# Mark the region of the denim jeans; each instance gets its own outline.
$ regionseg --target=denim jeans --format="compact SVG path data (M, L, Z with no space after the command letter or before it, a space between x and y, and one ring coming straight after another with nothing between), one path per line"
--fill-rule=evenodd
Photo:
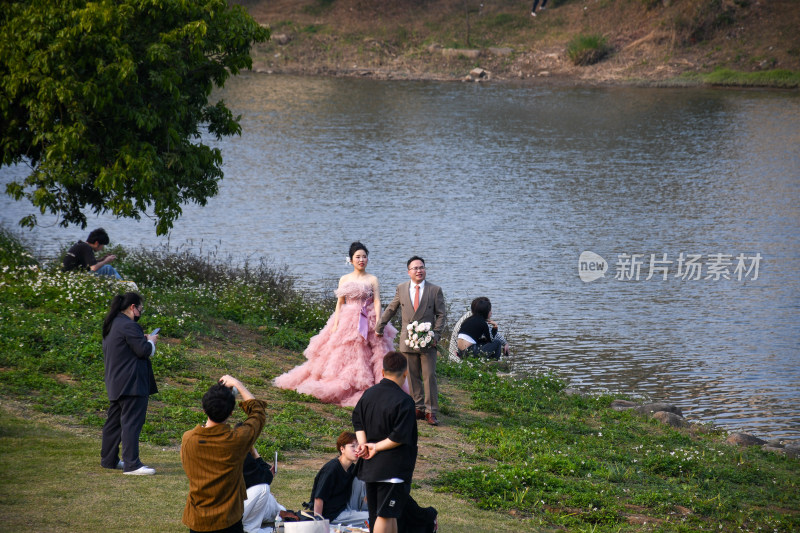
M475 344L464 350L459 350L458 354L462 359L469 356L479 357L484 356L490 359L500 359L503 343L497 338L492 341L484 345L480 345Z
M117 279L121 279L120 274L109 264L107 264L94 271L94 275L108 276L112 276Z

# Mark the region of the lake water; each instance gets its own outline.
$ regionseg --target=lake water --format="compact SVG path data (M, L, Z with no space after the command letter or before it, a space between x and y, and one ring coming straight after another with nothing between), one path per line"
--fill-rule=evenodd
M554 370L585 391L613 391L677 403L687 417L766 437L800 438L800 268L800 97L797 92L618 88L558 88L419 82L388 82L247 74L232 80L220 94L242 119L243 136L219 142L226 164L220 193L203 208L188 206L170 236L170 244L242 259L266 256L290 269L303 287L327 294L349 267L344 263L349 242L360 239L370 247L370 271L380 276L384 304L394 295L394 285L406 279L405 260L414 253L426 258L429 280L442 286L451 308L451 325L475 296L487 295L514 349L513 364L517 371ZM150 223L91 218L88 230L60 229L46 216L28 238L46 255L102 224L117 244L149 246L163 244ZM585 283L579 276L579 256L587 250L599 255L608 267L604 277ZM12 227L29 207L0 197L0 222ZM0 186L13 178L21 169L0 168ZM700 269L699 273L684 264L691 258Z

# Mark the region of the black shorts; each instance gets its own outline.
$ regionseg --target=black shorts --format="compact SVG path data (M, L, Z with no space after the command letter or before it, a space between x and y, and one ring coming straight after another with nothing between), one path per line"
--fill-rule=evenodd
M371 524L374 524L374 517L393 518L399 518L404 510L410 491L410 483L367 482L366 487L367 499Z

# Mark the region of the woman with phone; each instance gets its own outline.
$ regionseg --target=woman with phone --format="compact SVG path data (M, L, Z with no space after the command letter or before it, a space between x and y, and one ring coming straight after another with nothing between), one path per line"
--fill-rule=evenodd
M129 292L113 298L103 324L103 346L106 388L110 404L102 433L101 466L111 469L121 468L127 475L154 475L156 470L143 464L139 457L139 437L145 420L149 396L158 392L150 358L155 352L158 334L145 335L141 326L137 323L143 312L142 298L138 293ZM119 460L119 449L122 444L122 461Z

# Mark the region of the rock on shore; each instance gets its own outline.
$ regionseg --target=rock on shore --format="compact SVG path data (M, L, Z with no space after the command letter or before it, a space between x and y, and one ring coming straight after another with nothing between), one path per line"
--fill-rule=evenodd
M680 407L667 403L660 402L643 404L642 405L627 400L617 399L612 401L609 407L617 411L630 410L644 416L648 416L660 422L675 428L689 428L693 430L703 431L704 426L700 424L692 424L684 418ZM739 446L760 446L762 450L780 454L795 458L800 457L800 444L791 443L785 444L779 440L766 441L755 436L744 433L735 432L728 435L725 441L727 444ZM578 394L576 390L570 390L569 394Z

